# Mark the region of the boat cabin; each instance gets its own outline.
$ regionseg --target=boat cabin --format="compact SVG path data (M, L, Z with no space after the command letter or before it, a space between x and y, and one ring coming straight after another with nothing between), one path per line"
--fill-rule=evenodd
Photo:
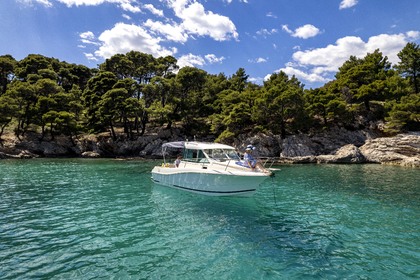
M220 162L231 161L241 161L239 156L233 147L227 145L216 143L209 143L187 142L169 142L162 145L164 159L165 157L167 148L183 149L182 155L183 159L182 160L187 162L204 163L209 163L212 161Z

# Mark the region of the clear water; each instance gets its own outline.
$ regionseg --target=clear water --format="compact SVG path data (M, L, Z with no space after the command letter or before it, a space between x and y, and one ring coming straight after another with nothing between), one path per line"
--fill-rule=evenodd
M221 198L196 195L155 185L150 180L150 169L158 162L72 159L60 160L39 159L38 160L0 160L0 279L252 279L420 279L420 170L376 165L307 165L283 166L274 179L265 182L263 188L250 198Z

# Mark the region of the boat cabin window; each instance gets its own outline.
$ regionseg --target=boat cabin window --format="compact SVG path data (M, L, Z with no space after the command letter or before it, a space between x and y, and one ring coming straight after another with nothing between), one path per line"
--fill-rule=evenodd
M241 160L235 151L230 149L228 150L220 149L210 149L208 150L204 150L207 155L211 158L219 161L234 160Z
M183 159L185 161L196 162L203 163L207 163L209 162L202 150L193 150L185 149Z

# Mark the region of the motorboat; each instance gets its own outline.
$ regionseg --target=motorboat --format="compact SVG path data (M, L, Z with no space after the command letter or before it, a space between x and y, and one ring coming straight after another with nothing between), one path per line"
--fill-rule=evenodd
M217 143L180 141L176 142L163 143L162 147L163 163L153 168L152 172L152 180L157 184L169 187L206 195L217 196L251 196L260 186L263 181L273 175L271 171L261 166L254 168L249 167L248 164L241 159L234 147L228 145ZM172 157L178 153L178 158L176 162L168 162L167 159Z

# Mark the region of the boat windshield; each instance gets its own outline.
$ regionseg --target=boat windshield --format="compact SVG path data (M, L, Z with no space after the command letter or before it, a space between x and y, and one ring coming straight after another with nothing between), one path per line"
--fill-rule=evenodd
M207 163L209 162L207 158L204 154L202 150L199 150L185 149L184 152L183 160L186 161L203 163Z
M203 151L209 156L209 157L218 161L222 161L231 160L239 161L241 159L240 158L236 152L232 149L207 149Z

